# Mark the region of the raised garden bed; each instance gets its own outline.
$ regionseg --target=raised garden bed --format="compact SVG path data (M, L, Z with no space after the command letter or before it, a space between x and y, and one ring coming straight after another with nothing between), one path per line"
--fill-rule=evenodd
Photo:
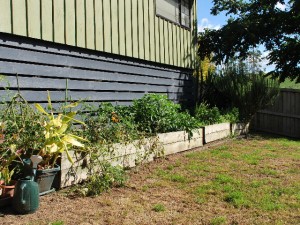
M126 145L124 144L115 144L112 146L114 149L114 155L110 157L109 161L110 161L112 165L120 165L126 167L134 167L141 159L148 149L152 147L153 144L158 145L157 148L159 149L164 148L164 155L169 155L199 147L203 146L203 128L193 131L193 135L189 140L188 134L183 131L158 134L157 137L149 138L146 139L141 142L137 141ZM71 155L75 163L72 165L68 160L66 154L62 154L61 167L60 187L64 187L81 182L87 178L89 173L87 165L89 158L77 153L77 154L73 151ZM148 155L145 161L152 161L156 155L152 153L153 154Z

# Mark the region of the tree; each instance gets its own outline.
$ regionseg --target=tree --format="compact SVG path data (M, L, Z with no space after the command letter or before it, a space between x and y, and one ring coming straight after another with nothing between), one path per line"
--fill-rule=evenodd
M279 78L280 83L287 78L300 82L300 14L300 0L290 0L286 2L283 0L213 0L214 5L210 12L214 15L218 15L220 12L224 12L231 17L224 26L218 30L206 30L200 35L199 44L199 49L198 54L202 60L207 56L214 55L213 60L219 64L227 61L235 56L244 59L248 57L249 52L260 45L264 45L269 54L267 58L270 64L275 64L275 69L267 74Z

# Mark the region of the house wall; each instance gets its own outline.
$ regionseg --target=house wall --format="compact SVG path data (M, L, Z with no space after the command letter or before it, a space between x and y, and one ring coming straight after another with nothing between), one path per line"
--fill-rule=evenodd
M196 31L195 27L196 9L196 0L193 0L191 29L187 29L156 16L155 13L155 0L0 0L0 32L23 36L89 49L126 56L181 67L192 68L195 52Z
M126 105L131 104L133 99L140 98L146 93L158 93L167 94L169 98L175 102L190 102L193 98L193 93L192 70L188 69L160 64L142 60L105 53L39 40L8 34L0 33L0 74L4 75L0 81L0 100L9 100L8 93L12 94L18 91L17 74L21 93L29 102L47 103L47 90L51 91L51 97L53 102L59 102L64 101L66 87L68 90L68 98L74 100L78 100L82 99L93 102L114 102L115 104ZM9 91L4 90L4 87L9 87Z

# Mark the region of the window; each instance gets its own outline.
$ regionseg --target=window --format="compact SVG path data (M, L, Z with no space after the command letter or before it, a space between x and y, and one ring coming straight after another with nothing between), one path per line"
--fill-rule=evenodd
M186 27L190 27L190 0L156 0L156 15L160 16L166 19Z

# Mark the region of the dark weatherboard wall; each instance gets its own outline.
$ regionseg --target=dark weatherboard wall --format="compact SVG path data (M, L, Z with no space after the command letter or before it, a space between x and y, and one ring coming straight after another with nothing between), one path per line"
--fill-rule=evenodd
M84 99L87 101L105 101L114 102L118 104L130 104L133 99L140 98L146 93L166 93L170 99L176 102L188 101L193 99L193 83L191 79L192 70L176 67L172 67L165 64L150 63L144 60L139 60L112 54L102 53L95 51L74 47L18 36L8 34L0 33L0 74L3 75L0 84L0 93L2 100L8 92L3 89L8 86L12 93L17 92L17 73L22 95L30 102L46 102L48 89L51 93L52 100L57 102L65 100L66 83L68 83L68 97L74 100Z

